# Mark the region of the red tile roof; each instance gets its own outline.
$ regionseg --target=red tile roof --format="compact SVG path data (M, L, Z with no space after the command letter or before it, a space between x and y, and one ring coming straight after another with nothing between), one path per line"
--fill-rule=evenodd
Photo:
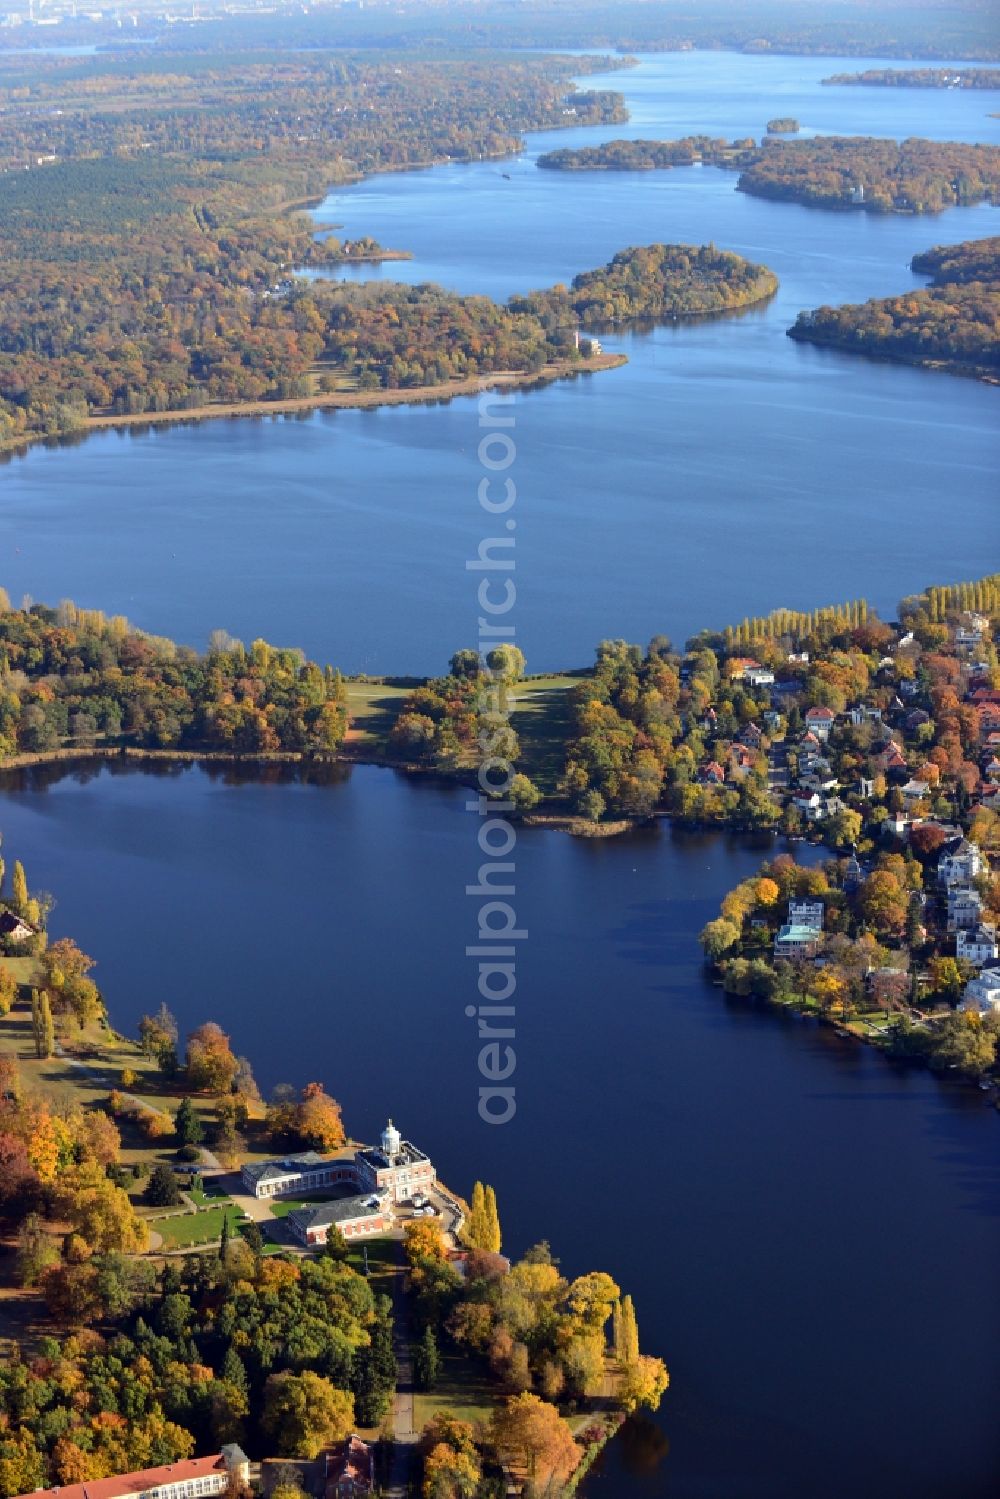
M44 1490L37 1490L22 1499L120 1499L124 1496L135 1496L157 1488L227 1474L226 1464L221 1454L217 1453L207 1457L182 1460L172 1464L132 1473Z

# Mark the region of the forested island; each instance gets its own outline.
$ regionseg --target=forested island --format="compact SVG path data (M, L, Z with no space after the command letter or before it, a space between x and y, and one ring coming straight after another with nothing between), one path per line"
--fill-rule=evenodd
M1000 147L910 138L901 142L863 137L820 136L804 141L764 141L758 157L740 173L738 190L762 197L823 208L852 209L873 213L937 213L948 207L997 200L1000 195Z
M767 122L766 128L768 133L773 135L798 133L800 128L799 121L792 117L778 117Z
M753 138L730 142L706 136L692 136L666 141L621 139L609 141L590 147L557 149L539 156L536 165L541 169L564 171L608 170L613 171L662 170L699 163L735 168L743 166L756 158L758 147Z
M1000 378L1000 342L996 336L1000 310L1000 237L937 248L914 257L911 268L932 278L930 287L891 297L800 313L788 335L795 339L841 350L992 380Z
M777 277L766 267L712 246L659 244L622 250L605 267L575 276L569 289L559 287L511 299L508 305L515 314L535 315L545 326L557 328L575 319L587 327L601 327L645 320L654 321L680 317L712 315L748 307L772 297L778 286Z
M779 138L799 127L794 120L769 121L769 135L758 145L752 138L732 141L696 136L667 141L645 140L616 140L591 147L558 149L540 156L536 165L544 169L567 171L606 170L664 170L698 163L740 171L737 188L752 195L827 209L857 209L873 213L934 213L954 205L968 205L1000 198L1000 147L910 139L901 143L867 137L819 136L796 142Z
M887 68L883 69L870 69L856 73L839 73L822 80L823 85L913 88L995 90L1000 88L1000 68L928 68L903 70Z

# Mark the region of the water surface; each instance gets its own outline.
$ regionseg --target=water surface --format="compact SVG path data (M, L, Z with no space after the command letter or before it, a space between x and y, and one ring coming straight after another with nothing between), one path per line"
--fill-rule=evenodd
M548 1235L569 1274L606 1267L635 1295L643 1345L667 1356L675 1383L659 1416L615 1444L591 1492L626 1499L757 1499L984 1499L996 1493L998 1173L997 1121L975 1090L949 1090L921 1071L896 1071L878 1057L804 1021L770 1017L726 999L704 979L694 937L728 887L755 869L761 851L737 840L656 832L602 843L528 831L517 842L516 912L529 933L517 967L517 1117L508 1127L490 1129L476 1117L476 1040L464 1007L476 1001L475 972L463 949L475 934L476 820L462 810L466 794L362 767L313 787L276 773L274 784L232 784L199 770L34 776L0 805L7 858L23 856L33 885L58 892L54 924L92 953L116 1023L127 1029L165 1000L186 1030L210 1015L253 1060L261 1085L318 1078L341 1100L351 1130L374 1138L388 1113L430 1153L449 1184L466 1192L477 1175L495 1184L512 1254Z
M384 273L497 296L566 279L631 243L710 240L773 266L783 285L771 305L740 317L607 338L630 356L627 368L516 396L518 635L534 669L584 663L603 636L685 635L778 606L806 608L860 594L885 611L918 587L983 571L997 547L997 391L972 382L795 345L784 333L801 308L892 293L923 283L907 269L914 252L995 231L997 210L982 206L924 218L839 214L755 199L734 191L734 176L706 167L655 173L554 174L534 167L538 151L620 134L760 133L771 114L793 112L811 129L998 139L993 93L824 88L818 84L841 60L686 54L645 59L638 68L596 80L624 89L634 112L630 126L533 135L524 158L388 175L331 196L316 217L415 253ZM0 472L0 576L15 596L64 597L129 615L147 628L198 644L220 625L247 639L262 633L353 670L431 672L476 635L477 607L465 564L484 534L478 501L478 406L468 399L434 407L223 421L144 434L105 432L72 449L35 450ZM961 523L943 523L942 502L960 493Z

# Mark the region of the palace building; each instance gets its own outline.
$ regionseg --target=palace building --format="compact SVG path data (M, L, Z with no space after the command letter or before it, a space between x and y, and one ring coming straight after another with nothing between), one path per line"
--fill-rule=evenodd
M377 1146L348 1149L333 1157L324 1157L313 1151L259 1163L245 1163L241 1173L244 1186L258 1199L292 1197L325 1189L346 1188L342 1197L296 1209L287 1216L290 1229L303 1245L324 1245L330 1228L336 1223L346 1238L389 1231L393 1224L392 1206L424 1194L436 1184L436 1172L428 1156L402 1137L390 1118Z

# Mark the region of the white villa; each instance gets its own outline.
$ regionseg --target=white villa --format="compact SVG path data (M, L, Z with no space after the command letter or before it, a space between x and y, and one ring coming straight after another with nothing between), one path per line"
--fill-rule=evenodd
M787 920L781 927L774 941L774 954L776 958L813 957L818 950L822 937L824 917L824 908L821 901L790 901Z
M987 1014L995 1010L1000 1010L1000 969L992 968L985 970L979 975L968 982L958 1007L959 1011L973 1011L982 1014Z
M938 872L939 882L946 887L957 885L969 885L985 868L982 854L977 845L962 837L957 837L943 846L938 861Z
M997 941L997 932L994 924L984 923L977 927L966 929L959 929L956 934L956 957L979 966L993 962L1000 958L1000 948Z
M976 889L953 888L948 890L947 903L947 929L949 933L976 928L980 924L982 916L982 898Z

